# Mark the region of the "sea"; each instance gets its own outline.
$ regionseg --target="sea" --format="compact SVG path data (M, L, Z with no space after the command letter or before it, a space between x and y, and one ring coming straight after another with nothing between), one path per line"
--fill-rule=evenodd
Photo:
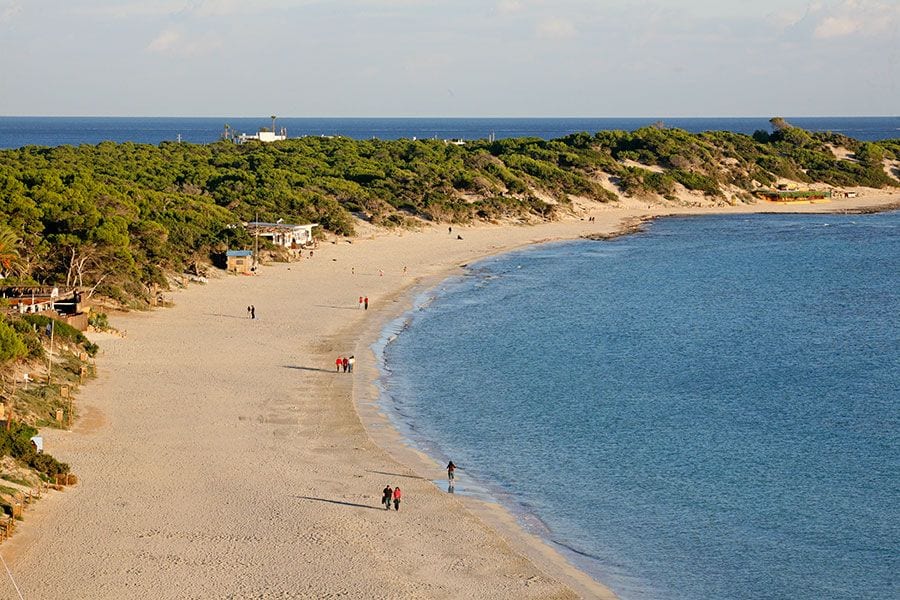
M417 299L415 308L387 327L375 349L382 358L381 404L410 444L444 464L451 459L460 467L454 488L435 480L443 492L474 495L507 506L519 521L625 600L884 599L900 597L900 211L867 215L751 215L659 219L643 232L611 240L550 243L478 262Z
M757 130L772 130L766 117L714 118L438 118L308 118L287 117L276 119L276 129L286 128L288 137L336 135L359 139L429 138L474 140L490 138L531 137L551 139L582 131L593 133L604 130L632 130L659 122L693 132L721 130L750 134ZM238 133L255 133L262 127L272 127L271 119L264 116L258 118L212 117L26 117L0 116L0 149L28 146L47 146L97 144L104 141L158 144L164 141L179 141L195 143L211 143L221 138L226 123ZM867 141L898 138L900 134L900 116L880 117L788 117L789 123L813 131L830 131Z

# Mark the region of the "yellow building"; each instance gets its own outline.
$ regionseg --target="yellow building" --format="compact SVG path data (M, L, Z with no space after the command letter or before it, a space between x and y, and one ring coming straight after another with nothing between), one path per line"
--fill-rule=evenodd
M253 252L250 250L230 250L226 252L226 268L228 272L239 274L246 274L252 272L253 262Z

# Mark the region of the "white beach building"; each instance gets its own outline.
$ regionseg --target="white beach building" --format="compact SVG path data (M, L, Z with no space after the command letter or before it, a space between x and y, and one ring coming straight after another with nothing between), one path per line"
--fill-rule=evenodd
M248 222L244 226L250 234L262 238L266 238L274 245L294 250L298 250L313 243L313 229L320 224L311 224L301 225L282 223Z
M250 135L246 134L242 134L237 137L237 142L242 144L251 141L258 141L264 143L287 140L286 128L282 128L279 134L273 131L261 130L258 133Z

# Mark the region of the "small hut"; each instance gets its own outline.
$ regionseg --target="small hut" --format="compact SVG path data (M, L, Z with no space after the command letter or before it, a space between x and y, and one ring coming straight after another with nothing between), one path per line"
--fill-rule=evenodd
M252 272L253 254L252 250L228 250L226 253L226 268L228 272L239 274L246 274Z

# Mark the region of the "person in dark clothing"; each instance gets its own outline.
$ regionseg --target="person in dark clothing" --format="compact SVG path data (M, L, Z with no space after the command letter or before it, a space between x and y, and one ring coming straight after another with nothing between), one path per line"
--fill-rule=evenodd
M393 497L393 491L390 485L388 485L383 489L382 503L388 511L390 510L392 497Z
M364 310L366 310L368 309L369 301L368 296L364 297Z
M456 468L455 464L451 461L447 464L448 479L451 483L451 485L455 478L455 472Z
M253 305L250 306L251 319L255 319L255 306Z

